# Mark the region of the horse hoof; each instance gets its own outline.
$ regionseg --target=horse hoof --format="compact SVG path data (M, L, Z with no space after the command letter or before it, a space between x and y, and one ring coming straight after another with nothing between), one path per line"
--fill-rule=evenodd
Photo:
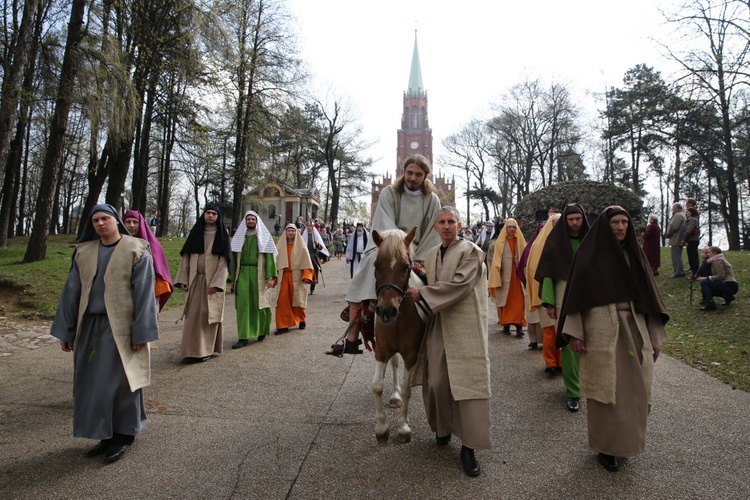
M407 432L403 433L399 433L398 437L398 441L401 443L409 443L411 440L411 432Z
M376 437L379 443L379 444L383 445L387 444L389 437L389 431L385 431L385 432L380 434L376 434Z
M400 408L402 405L402 400L399 398L391 398L389 401L389 405L392 409L396 408Z

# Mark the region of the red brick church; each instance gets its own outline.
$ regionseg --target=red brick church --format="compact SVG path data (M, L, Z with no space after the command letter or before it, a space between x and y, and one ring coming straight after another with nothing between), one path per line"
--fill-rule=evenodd
M445 176L436 173L433 161L433 147L432 130L429 126L428 119L428 101L427 94L423 85L416 33L408 87L403 96L403 111L401 119L401 128L397 130L396 167L395 178L386 173L380 184L373 179L370 217L372 221L381 191L397 178L403 175L403 162L411 155L417 153L424 155L433 167L433 173L429 177L435 186L436 192L443 204L455 207L455 179L448 180Z

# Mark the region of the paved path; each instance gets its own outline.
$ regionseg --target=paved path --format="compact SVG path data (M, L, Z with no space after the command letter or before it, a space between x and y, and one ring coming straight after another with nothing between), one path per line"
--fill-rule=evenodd
M374 366L371 354L333 358L322 354L344 327L338 316L349 279L342 260L325 264L326 289L321 287L308 303L309 327L234 351L229 346L236 340L232 298L228 299L223 356L199 365L180 365L179 353L181 326L174 324L181 311L170 310L161 317L162 337L153 353L153 384L145 391L150 422L124 459L109 465L81 456L94 443L72 437L72 357L54 345L18 350L0 359L0 498L550 498L750 498L750 396L666 356L657 362L654 407L650 417L647 451L627 461L618 473L604 472L587 446L585 404L577 415L566 411L561 379L546 379L540 351L526 351L527 341L491 333L493 449L476 453L483 469L480 478L468 478L461 472L456 440L445 449L437 448L425 420L420 391L416 392L412 407L412 443L399 445L393 436L387 446L378 445L374 436L373 399L368 387ZM395 435L396 410L389 410L389 422Z

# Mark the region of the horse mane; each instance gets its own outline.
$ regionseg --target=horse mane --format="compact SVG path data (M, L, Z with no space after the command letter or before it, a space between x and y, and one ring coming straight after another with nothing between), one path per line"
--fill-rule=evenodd
M399 229L392 229L379 232L379 233L382 238L381 244L379 245L378 254L386 258L388 257L403 258L410 260L413 253L410 245L408 248L404 245L404 240L406 233Z

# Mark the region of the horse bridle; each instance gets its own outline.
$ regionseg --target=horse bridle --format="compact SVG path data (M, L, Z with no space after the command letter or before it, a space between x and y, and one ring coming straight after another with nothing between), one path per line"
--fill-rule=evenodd
M404 288L392 283L382 283L376 286L376 298L379 298L379 294L382 290L390 288L394 290L400 294L399 305L406 295L406 290L408 287L409 277L413 268L413 263L410 257L409 264L406 270L406 283Z

